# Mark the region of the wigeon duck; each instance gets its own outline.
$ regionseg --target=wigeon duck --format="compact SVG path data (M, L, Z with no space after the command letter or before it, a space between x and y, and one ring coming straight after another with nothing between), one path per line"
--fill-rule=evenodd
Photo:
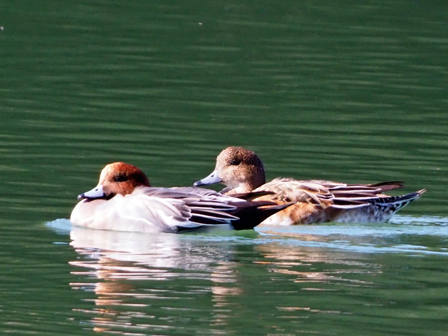
M257 194L245 193L237 196L242 198L226 196L211 190L199 188L155 188L151 186L147 177L138 167L122 162L116 162L107 165L101 172L99 183L95 188L78 196L81 201L76 205L71 214L70 221L75 225L98 229L122 231L149 232L181 232L210 226L236 230L251 229L271 215L287 207L289 205L279 205L270 201L253 201L249 199L258 196Z
M229 195L253 191L269 191L274 193L257 198L255 200L269 200L281 204L295 201L294 205L268 218L261 224L280 225L309 224L327 222L364 223L386 222L399 210L421 196L427 190L423 189L409 194L398 196L389 196L382 192L403 187L403 182L399 181L384 182L372 184L350 184L319 180L297 180L289 178L277 178L266 184L263 164L259 157L252 151L239 147L227 147L217 157L215 170L205 178L194 183L194 186L208 185L221 182L227 187L220 192Z

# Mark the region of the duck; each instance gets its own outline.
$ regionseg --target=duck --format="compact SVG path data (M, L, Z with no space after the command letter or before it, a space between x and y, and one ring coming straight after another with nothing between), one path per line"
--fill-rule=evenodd
M147 176L139 167L123 162L115 162L107 165L102 169L98 185L94 188L77 196L79 201L71 212L70 220L73 225L94 229L118 231L179 233L207 228L218 228L226 230L239 230L252 229L268 217L289 206L269 201L253 201L252 199L261 195L257 193L246 193L236 194L232 196L224 195L215 191L192 187L174 187L170 188L152 187Z
M266 184L265 170L262 160L255 152L242 147L231 146L226 148L217 156L215 169L206 177L192 184L196 187L218 183L222 183L226 186L220 193L228 195L251 192L271 192L254 199L259 200L271 201L280 204L294 203L293 205L267 218L261 225L285 225L314 224L330 222L349 223L381 223L386 222L398 211L425 193L427 189L422 189L408 194L397 196L386 195L385 192L403 187L405 182L399 181L392 181L368 184L351 184L322 180L299 180L291 178L276 178Z

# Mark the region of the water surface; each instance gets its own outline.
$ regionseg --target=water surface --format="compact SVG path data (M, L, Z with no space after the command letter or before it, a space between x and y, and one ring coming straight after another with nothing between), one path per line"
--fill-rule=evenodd
M64 335L107 334L148 335L346 335L446 335L448 287L446 279L447 241L447 141L448 8L444 1L424 3L401 1L351 1L215 2L65 1L60 2L19 0L0 4L1 85L0 144L3 188L0 224L0 287L0 331L4 334ZM121 159L143 168L154 186L188 185L209 173L220 150L229 145L241 145L256 151L264 161L269 179L279 176L367 183L390 180L405 180L405 193L427 187L428 192L387 223L379 225L331 224L283 228L263 227L252 231L220 234L154 235L93 231L72 228L68 220L76 195L95 186L102 166Z

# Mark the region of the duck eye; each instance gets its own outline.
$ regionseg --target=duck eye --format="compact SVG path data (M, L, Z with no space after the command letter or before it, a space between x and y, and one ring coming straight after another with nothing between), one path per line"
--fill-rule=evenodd
M233 159L230 163L230 165L239 165L241 162L241 160L237 159Z
M114 177L114 181L116 182L120 182L127 181L128 179L128 177L122 174L120 174L115 176Z

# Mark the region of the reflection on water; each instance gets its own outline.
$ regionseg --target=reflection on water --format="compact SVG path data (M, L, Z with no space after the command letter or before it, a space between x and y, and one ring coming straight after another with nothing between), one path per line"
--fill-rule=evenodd
M398 216L394 222L378 225L331 224L288 227L259 227L256 231L240 232L226 232L221 235L199 234L147 234L93 230L70 226L69 220L58 220L47 224L54 230L70 237L70 244L77 256L71 260L70 286L74 294L82 291L71 311L82 320L82 325L97 332L121 334L155 334L216 335L241 334L249 330L254 334L265 334L269 329L274 336L288 330L326 334L325 330L337 327L343 331L347 323L356 325L362 331L366 316L384 319L384 328L393 328L399 319L403 323L413 323L405 311L410 308L423 321L436 318L435 329L444 318L443 310L430 317L425 315L425 306L439 309L442 303L432 301L432 282L444 275L436 268L432 268L431 263L438 263L448 255L447 247L448 233L445 218L426 218ZM448 299L443 291L436 291L440 297ZM416 324L416 331L425 329Z
M347 260L347 255L343 253L333 251L332 253L326 249L315 249L311 250L306 248L296 248L280 243L276 242L274 243L268 243L257 246L257 250L263 255L264 259L263 264L267 266L270 271L274 273L285 274L296 277L293 281L309 283L350 282L353 284L360 284L367 285L368 282L347 278L345 274L364 272L362 273L378 274L380 266L358 260L354 261ZM317 264L318 263L326 264L326 270L317 272L298 270L294 269L301 268L307 269L309 265ZM311 288L311 290L326 290L322 288Z
M297 314L302 317L312 313L331 314L347 313L333 308L327 309L282 298L277 302L272 302L269 297L287 294L296 295L302 291L337 291L338 282L356 286L371 286L371 281L358 279L353 275L366 274L374 275L381 272L380 266L362 258L352 261L346 253L325 248L312 248L282 243L262 236L251 239L235 236L214 236L161 234L151 235L137 233L102 231L73 227L70 233L71 243L79 257L69 263L75 267L71 274L80 280L70 284L73 289L94 293L92 300L94 307L90 310L83 310L95 331L121 333L142 330L146 332L169 329L179 330L178 322L199 319L208 321L209 330L202 330L207 334L227 334L232 325L243 318L237 311L246 310L257 300L265 301L257 316L274 308L278 311L277 319L284 319L287 314ZM298 235L294 238L312 242L313 235Z
M80 255L89 256L93 261L107 259L123 262L132 262L142 266L148 266L154 268L181 268L189 270L197 270L208 269L208 265L211 261L228 260L231 252L225 244L219 246L213 245L213 249L208 248L208 244L202 245L197 243L195 239L192 239L186 236L171 234L145 234L129 232L122 233L111 231L93 230L77 227L73 227L70 232L71 244ZM167 278L172 275L161 270L157 277Z
M204 3L185 1L73 1L23 0L1 2L0 29L2 61L1 116L2 187L0 273L0 334L79 335L86 329L126 335L352 335L445 335L448 312L447 251L448 124L446 120L448 59L447 1L273 1L211 1ZM255 150L264 159L268 180L278 176L366 183L384 180L404 180L409 190L428 188L426 196L400 213L414 217L395 217L391 223L379 226L333 225L286 228L258 228L256 233L227 235L152 236L61 230L63 236L35 228L40 223L67 217L76 202L75 197L97 180L96 172L107 163L123 159L143 168L155 186L187 185L210 172L216 153L229 145L240 145Z
M71 244L81 258L69 263L79 269L71 273L76 276L85 278L88 282L74 282L70 284L73 289L94 292L95 296L92 300L96 306L90 312L93 317L90 321L97 332L146 329L157 330L175 328L176 322L196 313L209 315L211 328L226 325L227 297L240 294L241 290L236 283L235 262L231 262L232 250L223 242L211 243L171 234L160 234L154 235L82 229L74 227L70 232ZM210 311L204 311L203 307L184 306L183 299L187 303L203 295L212 297L207 300ZM178 284L183 279L197 284L184 287ZM167 281L168 285L153 283ZM164 311L167 315L160 315L160 310ZM154 307L159 307L156 312Z

